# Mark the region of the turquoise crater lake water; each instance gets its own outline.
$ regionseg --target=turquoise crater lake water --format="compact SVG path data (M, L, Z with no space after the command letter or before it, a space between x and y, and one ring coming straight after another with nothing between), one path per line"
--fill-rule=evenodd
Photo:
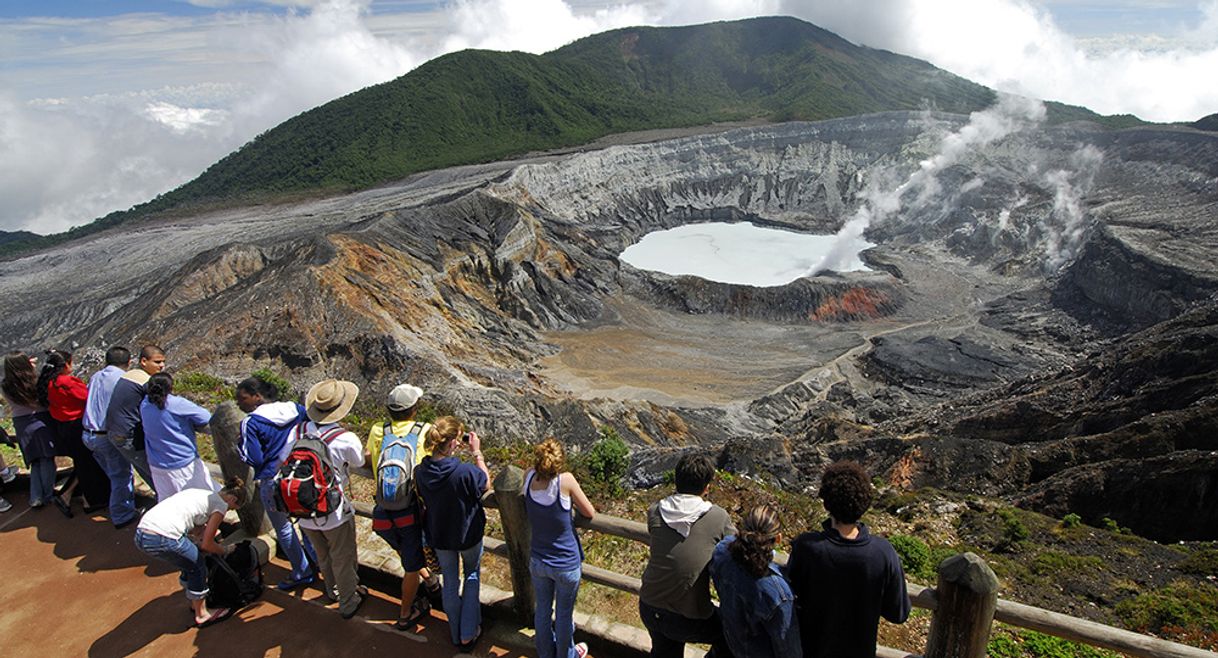
M673 275L690 275L717 282L764 287L781 286L808 275L834 249L848 249L851 256L839 271L868 270L858 256L859 252L875 245L859 238L848 244L838 245L839 237L832 235L814 235L761 227L744 222L692 224L650 233L621 253L620 259L636 268Z

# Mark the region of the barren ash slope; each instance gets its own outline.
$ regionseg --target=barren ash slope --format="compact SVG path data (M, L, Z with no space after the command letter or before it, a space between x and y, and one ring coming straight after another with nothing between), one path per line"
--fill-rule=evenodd
M1072 510L1093 521L1106 516L1158 539L1213 538L1218 507L1217 392L1218 136L1187 126L1114 127L1080 109L1007 99L911 59L862 49L792 19L760 19L695 28L618 30L541 57L458 52L454 60L516 91L496 99L493 115L540 127L540 138L487 148L495 156L589 140L622 129L671 129L718 120L754 120L752 125L602 141L563 153L421 171L412 135L365 123L368 116L393 115L396 86L444 89L446 61L307 113L257 139L186 186L142 211L104 221L82 237L0 263L0 319L6 349L68 345L87 352L114 343L162 343L178 370L202 370L233 379L265 365L303 382L326 376L351 377L373 396L402 380L416 383L499 442L553 435L584 446L607 424L633 444L635 483L655 483L685 448L714 449L725 467L797 488L812 483L828 461L848 456L905 483L1000 495L1053 514ZM856 227L878 246L864 254L871 271L837 274L830 265L785 287L757 288L640 271L617 260L622 250L653 230L724 219L825 235ZM342 185L382 182L379 187L303 200L218 206L220 182L249 175L242 200L348 175L353 153L390 153L400 148L399 164ZM614 87L565 89L592 61L663 112L608 120ZM708 41L733 58L720 78L684 77L679 45ZM322 151L309 145L326 121L352 142ZM816 85L772 78L793 62L816 75ZM1186 524L1161 524L1156 512L1168 501ZM412 98L414 113L430 112L425 94ZM920 110L926 99L950 112Z

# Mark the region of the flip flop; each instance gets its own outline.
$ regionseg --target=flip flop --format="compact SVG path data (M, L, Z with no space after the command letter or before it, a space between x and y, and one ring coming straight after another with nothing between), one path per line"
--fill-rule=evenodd
M423 619L429 614L429 606L418 605L417 601L412 605L408 617L400 617L393 625L396 630L407 631L411 630Z
M212 610L210 616L201 622L196 622L196 628L203 628L215 624L228 618L235 613L235 609L231 608L222 608L220 609Z

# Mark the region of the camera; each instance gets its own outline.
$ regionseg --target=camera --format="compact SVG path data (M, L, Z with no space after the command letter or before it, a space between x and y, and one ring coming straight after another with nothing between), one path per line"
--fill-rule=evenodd
M464 443L469 444L473 433L468 431L462 434L461 439Z

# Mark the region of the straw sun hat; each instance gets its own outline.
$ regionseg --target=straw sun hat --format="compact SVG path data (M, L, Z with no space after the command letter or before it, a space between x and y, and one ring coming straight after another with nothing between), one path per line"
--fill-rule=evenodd
M319 382L310 388L306 396L305 406L308 417L313 421L319 424L325 424L337 422L347 415L353 407L359 392L358 386L352 382L333 379L328 379Z

